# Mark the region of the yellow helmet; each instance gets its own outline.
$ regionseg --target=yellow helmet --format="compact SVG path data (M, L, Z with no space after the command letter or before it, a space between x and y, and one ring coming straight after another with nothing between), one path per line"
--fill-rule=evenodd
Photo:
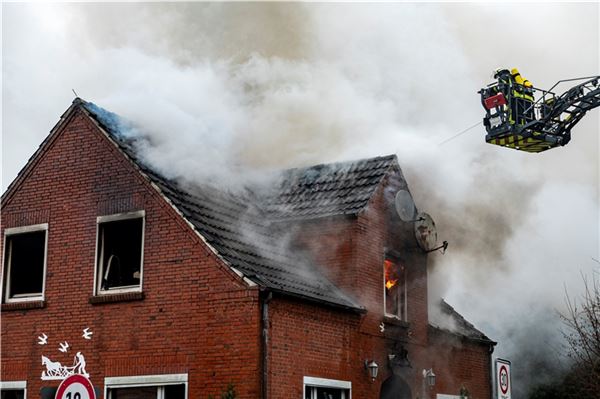
M511 68L511 73L512 75L516 75L520 74L517 68L513 68L512 70Z

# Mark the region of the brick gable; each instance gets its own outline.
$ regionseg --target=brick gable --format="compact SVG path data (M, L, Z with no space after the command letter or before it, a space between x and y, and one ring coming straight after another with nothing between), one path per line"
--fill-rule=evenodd
M9 340L2 345L2 380L29 380L29 392L38 392L40 387L56 385L53 381L40 381L42 355L69 365L76 350L86 355L87 368L95 385L101 388L104 377L119 375L190 373L190 397L199 396L199 392L219 392L228 382L238 384L241 398L255 398L259 389L259 319L258 291L249 287L210 251L184 221L86 115L75 108L24 171L2 200L2 230L25 224L48 223L47 271L44 309L10 310L10 303L2 306L2 336ZM99 304L89 303L93 293L96 243L96 216L144 209L146 216L143 271L143 298ZM58 343L67 340L73 349L65 354L58 352ZM35 345L37 336L44 333L50 338L47 346ZM87 327L95 333L89 342L81 338L81 331Z

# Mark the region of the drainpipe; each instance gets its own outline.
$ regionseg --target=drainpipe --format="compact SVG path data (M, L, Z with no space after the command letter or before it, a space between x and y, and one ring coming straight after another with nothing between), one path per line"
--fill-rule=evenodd
M494 398L495 390L495 377L494 362L492 354L493 354L494 350L494 345L490 344L489 351L489 355L490 359L489 364L490 375L489 373L490 379L490 384L489 388L490 398Z
M261 361L262 377L261 385L262 391L262 399L268 399L268 344L269 339L268 335L269 327L269 304L272 299L272 292L268 292L268 294L262 298L261 305L261 310L262 314L261 323L262 334L261 339L261 347L262 357Z

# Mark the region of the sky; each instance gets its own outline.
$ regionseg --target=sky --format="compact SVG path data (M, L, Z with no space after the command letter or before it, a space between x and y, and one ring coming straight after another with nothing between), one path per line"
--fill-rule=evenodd
M450 242L447 253L430 255L430 295L441 296L499 344L494 355L512 360L516 391L523 393L534 383L550 380L562 366L559 312L564 308L565 290L576 297L582 290L582 275L592 279L599 274L598 153L599 109L592 111L575 127L569 145L540 154L523 153L485 144L482 126L446 141L484 117L477 90L491 82L492 71L500 67L516 68L537 87L548 88L560 80L599 74L599 3L446 3L440 4L184 3L2 4L2 192L8 186L74 98L73 92L136 123L152 140L142 153L145 159L170 177L235 187L256 179L270 170L396 153L419 210L429 212L437 224L439 238Z

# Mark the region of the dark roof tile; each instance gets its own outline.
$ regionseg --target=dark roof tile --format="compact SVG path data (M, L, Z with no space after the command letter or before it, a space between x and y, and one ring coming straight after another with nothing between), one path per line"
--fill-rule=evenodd
M350 162L318 165L305 168L292 169L284 172L276 194L267 199L264 209L273 220L305 219L336 215L351 215L356 214L366 207L375 190L392 165L396 164L397 160L395 155L386 156Z

